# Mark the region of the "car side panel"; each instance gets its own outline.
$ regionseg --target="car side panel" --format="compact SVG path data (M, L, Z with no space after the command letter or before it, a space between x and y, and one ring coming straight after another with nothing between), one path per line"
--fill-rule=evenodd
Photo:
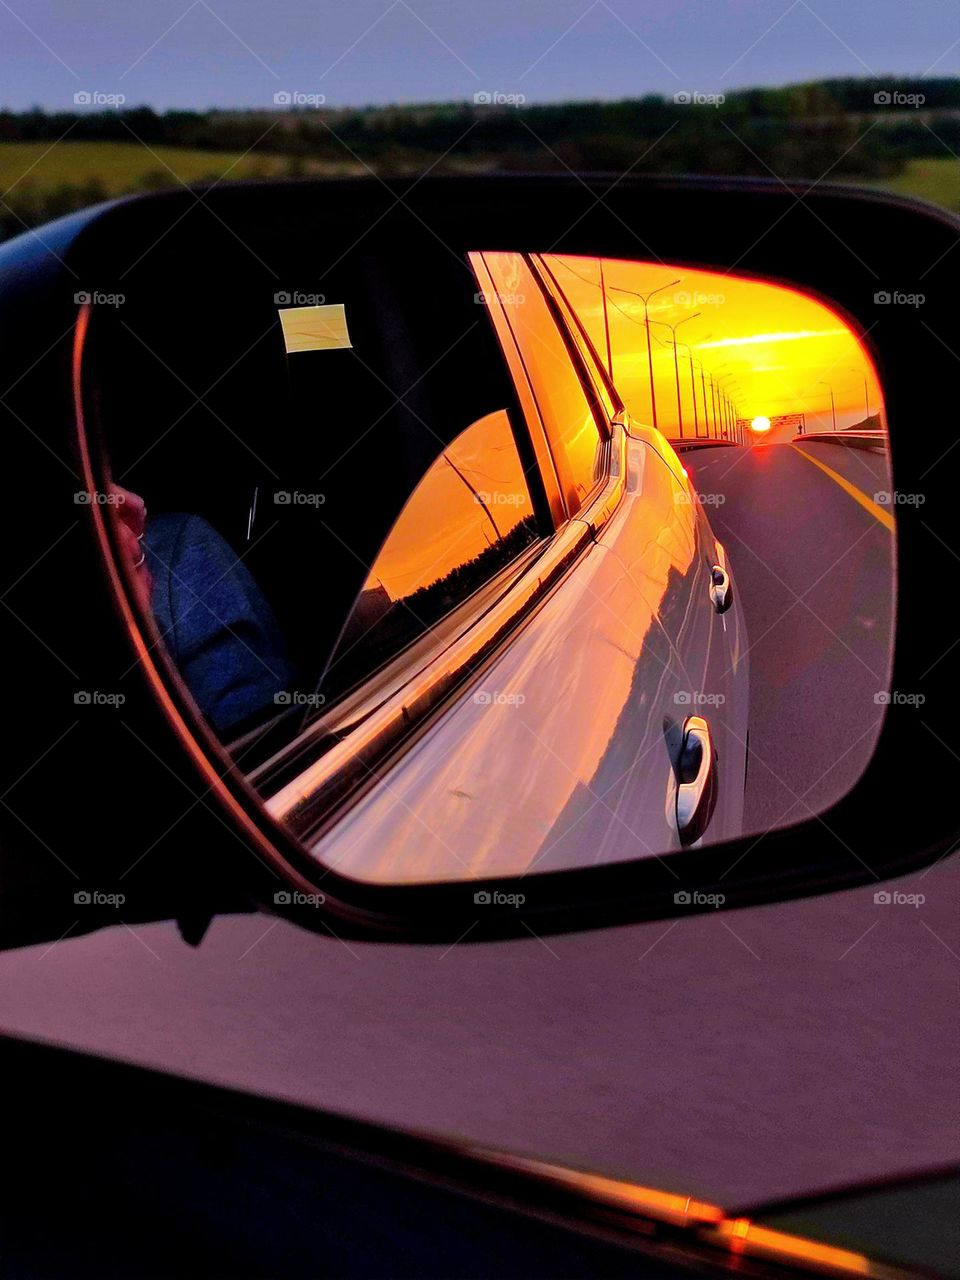
M498 656L316 846L317 856L347 875L384 882L466 879L651 857L678 846L670 803L675 782L665 729L684 713L692 662L704 668L709 658L692 652L701 632L676 625L672 636L662 620L686 613L699 572L697 526L692 508L678 512L670 485L661 483L663 462L646 443L628 444L625 496L603 531L555 591Z
M626 522L601 531L599 542L609 546L638 590L658 598L658 615L671 644L671 664L680 679L675 704L665 711L679 726L688 715L700 715L709 725L717 759L719 796L706 836L710 843L742 833L749 697L747 657L744 626L735 587L733 605L723 614L718 614L710 598L711 570L720 553L705 508L675 454L665 442L656 440L645 446L649 450L644 487L644 498L661 512L656 542L642 540L650 522Z

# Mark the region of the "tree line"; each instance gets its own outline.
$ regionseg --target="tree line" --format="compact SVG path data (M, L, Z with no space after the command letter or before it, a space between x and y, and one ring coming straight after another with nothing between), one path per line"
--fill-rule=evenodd
M68 141L133 142L213 151L285 157L285 173L298 177L317 162L366 164L382 174L473 170L532 171L568 168L595 171L767 175L772 172L785 179L830 177L870 180L892 177L911 159L960 152L960 77L917 79L886 77L825 80L781 87L736 90L716 105L678 102L672 96L650 95L625 100L508 105L469 102L351 108L321 107L157 112L147 105L104 111L51 112L38 108L23 112L0 111L0 142L53 142L65 136ZM34 184L0 206L0 227L9 233L103 197L102 185L93 180L43 191ZM159 170L147 186L176 181Z

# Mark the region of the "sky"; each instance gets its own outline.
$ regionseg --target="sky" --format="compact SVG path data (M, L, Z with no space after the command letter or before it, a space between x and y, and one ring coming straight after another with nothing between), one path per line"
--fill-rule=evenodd
M126 106L145 102L156 107L273 107L276 92L324 96L327 105L468 100L478 93L517 95L530 102L629 97L654 92L720 93L748 85L775 84L828 76L960 74L960 8L954 0L594 0L354 0L349 3L307 3L303 0L153 0L0 0L0 106L74 110L74 93L122 95Z
M671 324L676 327L679 344L680 404L685 435L695 435L694 400L702 435L704 409L709 420L713 398L711 376L725 386L744 420L803 414L808 431L832 430L834 407L838 429L864 421L868 399L871 414L883 413L881 388L873 364L853 332L836 312L815 299L791 289L732 276L659 264L606 260L604 268L614 379L631 413L642 422L652 422L643 302L634 295L648 296L652 338L651 349L659 426L669 437L680 435ZM605 334L597 259L551 256L557 279L587 328L600 355L605 356ZM794 426L771 431L768 440L793 439ZM694 381L690 384L690 355L694 363Z

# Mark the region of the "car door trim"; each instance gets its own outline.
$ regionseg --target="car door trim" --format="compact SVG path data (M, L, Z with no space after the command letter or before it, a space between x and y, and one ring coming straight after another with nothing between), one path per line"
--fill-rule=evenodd
M543 551L503 597L479 615L446 649L325 751L297 776L263 801L267 812L302 840L315 839L332 824L345 800L356 796L374 776L375 768L483 668L520 625L527 621L595 539L620 502L624 491L626 432L616 423L612 429L606 483L588 507L558 530Z

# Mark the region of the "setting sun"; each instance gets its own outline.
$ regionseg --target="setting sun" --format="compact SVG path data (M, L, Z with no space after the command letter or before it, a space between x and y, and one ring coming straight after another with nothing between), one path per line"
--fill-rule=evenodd
M856 333L826 301L778 284L734 275L657 263L548 255L546 260L612 376L631 414L672 438L763 437L766 442L788 442L799 432L883 428L882 391L872 362Z

